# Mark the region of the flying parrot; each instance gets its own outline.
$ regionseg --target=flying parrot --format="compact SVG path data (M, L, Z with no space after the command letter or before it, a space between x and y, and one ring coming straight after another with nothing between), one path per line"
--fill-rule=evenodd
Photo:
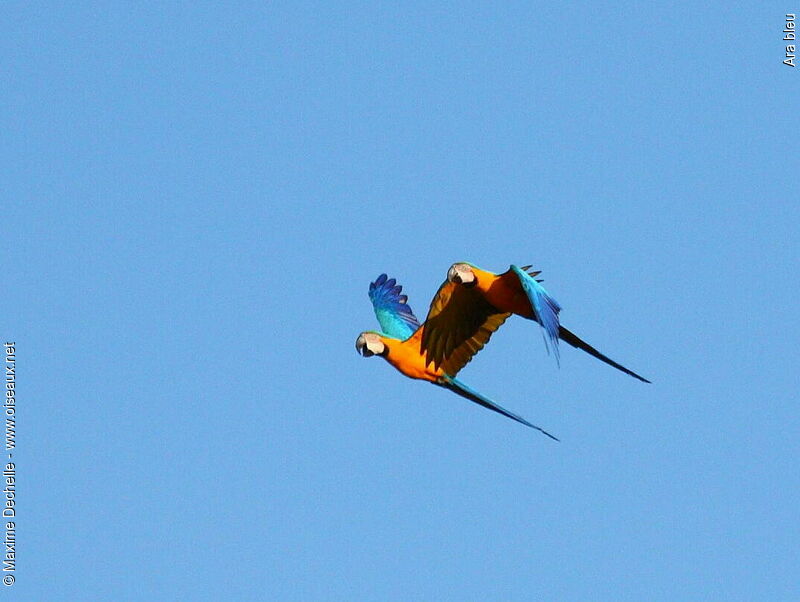
M462 262L453 264L448 271L447 278L435 295L439 302L432 304L426 320L421 343L427 361L435 367L443 365L456 349L497 316L518 315L538 322L542 328L548 354L552 348L558 362L559 356L558 343L559 339L593 356L611 366L645 383L651 382L607 357L560 324L559 317L561 306L544 288L536 278L538 271L526 272L532 266L518 267L512 264L506 273L497 274L483 270L471 264Z
M382 274L369 286L369 296L373 304L376 316L383 332L369 331L361 332L356 341L356 349L363 357L380 356L408 378L427 381L451 391L462 397L539 431L557 441L553 435L502 407L469 387L454 377L487 342L493 333L509 317L509 313L495 313L484 320L470 335L463 338L436 367L427 362L421 348L421 342L427 325L421 325L407 302L407 296L401 294L402 288L394 279L388 279L386 274ZM437 294L430 307L438 307L444 300Z

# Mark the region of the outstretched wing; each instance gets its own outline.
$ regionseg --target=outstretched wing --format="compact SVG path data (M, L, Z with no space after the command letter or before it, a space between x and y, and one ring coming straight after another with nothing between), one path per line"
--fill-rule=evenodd
M386 274L381 274L376 280L369 285L368 295L373 305L376 316L381 327L382 332L391 337L403 340L407 339L419 328L420 324L407 302L407 296L402 294L402 286L397 284L395 278L389 279Z
M500 312L484 299L483 295L476 289L445 281L438 290L431 304L421 335L421 350L426 356L426 363L433 363L436 368L441 367L449 376L455 376L488 341L493 333L503 324L510 314Z
M561 309L559 303L552 297L548 293L536 279L517 266L513 265L501 278L512 272L517 276L524 292L528 298L534 311L534 318L542 326L545 344L549 354L551 347L557 360L559 360L559 350L558 345L560 324L558 315Z

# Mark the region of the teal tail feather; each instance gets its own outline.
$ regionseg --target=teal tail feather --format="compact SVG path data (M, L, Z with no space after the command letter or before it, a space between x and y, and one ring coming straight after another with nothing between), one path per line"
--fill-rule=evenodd
M609 358L581 339L576 335L562 326L559 331L559 335L562 340L574 347L580 349L607 364L645 383L650 383L652 382Z
M443 380L436 384L448 389L460 396L493 411L501 414L531 428L537 430L555 441L560 441L560 440L540 427L531 423L520 416L509 411L503 408L494 402L468 387L466 384L454 378L444 376Z

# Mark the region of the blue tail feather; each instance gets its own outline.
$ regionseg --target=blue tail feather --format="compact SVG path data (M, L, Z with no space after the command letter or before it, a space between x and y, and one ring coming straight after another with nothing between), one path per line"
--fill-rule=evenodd
M442 381L438 384L469 400L474 402L486 408L501 414L529 427L539 431L554 440L558 441L560 440L540 427L529 422L520 416L505 409L486 397L475 391L459 380L451 377L444 377Z

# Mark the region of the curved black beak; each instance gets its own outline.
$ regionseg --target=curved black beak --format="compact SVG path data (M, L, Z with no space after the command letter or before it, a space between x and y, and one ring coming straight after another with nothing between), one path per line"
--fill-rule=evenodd
M374 355L374 353L368 349L366 342L361 334L357 339L356 344L355 342L355 347L358 353L364 357L370 357Z

